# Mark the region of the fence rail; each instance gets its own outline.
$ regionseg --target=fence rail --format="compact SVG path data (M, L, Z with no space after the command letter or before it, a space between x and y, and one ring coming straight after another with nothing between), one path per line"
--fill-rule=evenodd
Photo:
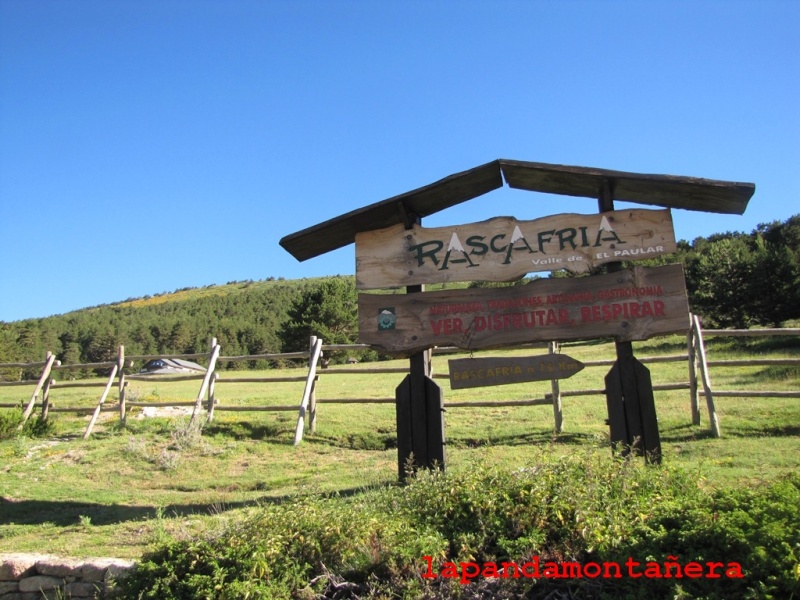
M215 411L242 412L259 412L298 411L295 444L300 444L305 429L316 430L317 408L319 404L393 404L396 398L316 398L319 379L339 375L390 374L404 375L410 371L407 367L374 367L326 368L321 359L325 352L349 352L371 349L365 344L324 344L322 340L312 337L308 351L234 356L224 356L216 339L212 339L209 352L168 355L125 355L124 346L120 346L116 361L88 363L62 364L48 351L45 361L26 363L1 363L0 369L40 370L39 378L30 380L0 382L0 386L34 386L33 392L24 404L23 420L27 420L36 408L41 408L43 419L50 412L93 413L83 439L89 437L100 413L119 411L121 421L125 421L129 409L135 407L193 407L192 420L198 418L205 403L207 421L212 421ZM699 425L701 421L699 402L701 395L705 399L710 428L715 436L722 436L714 398L800 398L800 391L752 390L724 390L712 388L709 368L770 366L787 367L800 366L800 358L766 358L707 360L704 337L800 336L800 329L702 330L699 318L692 316L692 326L687 335L687 352L673 355L641 357L640 362L647 364L686 362L689 380L652 385L654 391L689 390L692 424ZM268 384L273 383L305 383L298 404L237 406L220 404L216 396L216 386L222 384ZM606 395L605 388L563 390L558 380L551 380L551 391L540 398L508 400L445 402L446 409L553 405L556 432L562 429L562 398ZM126 387L130 381L148 381L169 382L202 381L194 401L142 402L126 400ZM220 375L215 367L220 363L261 360L308 360L307 374L300 376L249 377ZM207 359L209 364L204 373L161 376L126 374L125 369L156 358ZM56 407L51 404L50 395L53 390L96 387L104 389L94 407ZM56 371L110 369L106 381L57 381L50 376ZM583 361L585 368L612 367L614 359ZM560 352L557 344L532 343L513 348L548 348L550 353ZM433 348L433 354L445 355L465 352L457 347ZM117 404L106 402L115 383L118 391ZM0 408L18 408L21 403L0 403ZM435 379L449 379L448 373L432 373Z

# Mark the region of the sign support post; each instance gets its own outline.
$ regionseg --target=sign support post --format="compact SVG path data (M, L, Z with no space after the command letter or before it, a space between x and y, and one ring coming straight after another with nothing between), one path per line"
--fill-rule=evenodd
M445 469L443 399L441 387L431 378L431 350L425 350L410 355L409 373L396 390L396 411L398 442L398 472L400 480L404 481L410 468ZM421 224L421 218L407 214L401 202L398 207L403 215L407 230L415 224ZM420 293L424 291L424 285L406 286L406 294Z
M612 450L621 444L623 457L632 451L644 456L646 462L661 464L661 447L651 379L649 369L636 359L633 352L632 341L615 342L617 360L605 378L607 403ZM612 181L605 179L598 199L599 213L609 212L614 210ZM608 272L613 273L622 270L622 264L618 262L608 263Z

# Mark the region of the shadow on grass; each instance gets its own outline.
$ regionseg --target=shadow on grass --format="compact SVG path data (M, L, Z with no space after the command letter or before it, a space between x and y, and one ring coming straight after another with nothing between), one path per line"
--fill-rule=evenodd
M558 445L569 446L604 445L609 443L606 438L595 433L565 433L557 434L550 430L528 432L524 434L513 434L497 436L493 435L487 438L479 438L448 436L446 442L447 446L457 448L477 448L489 446Z
M800 436L800 425L777 425L773 426L759 425L744 426L738 425L727 426L723 420L721 427L723 437L738 438L783 437L789 437ZM662 442L681 442L714 439L713 433L705 422L699 426L688 424L679 425L661 429L660 436Z
M0 525L38 525L49 524L61 527L75 527L88 517L92 526L114 525L128 522L145 521L160 518L181 518L193 515L211 515L253 506L272 504L279 504L300 497L299 493L294 495L266 496L251 500L236 502L218 502L206 504L172 504L158 507L154 506L105 505L97 503L72 501L10 500L0 497ZM395 485L395 483L386 483L321 493L320 497L351 497L373 489Z
M713 439L713 432L705 425L695 426L691 424L683 424L660 429L660 438L662 442L679 442L694 441L708 439Z

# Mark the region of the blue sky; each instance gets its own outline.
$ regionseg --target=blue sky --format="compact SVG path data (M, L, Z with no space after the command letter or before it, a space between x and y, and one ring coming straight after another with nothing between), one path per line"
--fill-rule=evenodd
M751 231L758 224L800 214L800 3L788 0L636 2L632 1L358 1L0 0L0 322L39 317L179 288L274 277L296 278L354 272L354 246L299 263L277 244L281 236L498 158L756 183L756 192L742 217L673 211L677 238L686 239L728 230ZM425 219L425 226L459 224L505 215L528 219L564 212L596 212L594 201L503 189Z

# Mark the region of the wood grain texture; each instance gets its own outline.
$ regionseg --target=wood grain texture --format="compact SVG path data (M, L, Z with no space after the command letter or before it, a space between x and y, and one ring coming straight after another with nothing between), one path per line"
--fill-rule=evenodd
M595 266L615 261L645 259L677 251L670 210L619 210L602 214L563 214L527 221L518 221L511 217L498 217L482 222L449 227L429 228L418 226L407 229L402 225L356 234L356 285L360 289L465 281L513 281L529 273L565 269L575 273L585 273Z
M450 383L451 389L459 389L494 386L527 382L561 379L567 379L584 368L583 363L563 354L549 354L529 357L491 357L452 359L448 361Z
M352 243L357 233L383 228L404 222L409 214L424 217L480 196L503 186L503 179L512 188L545 193L596 198L605 184L613 187L615 199L653 206L730 214L742 214L755 190L754 184L682 176L634 173L596 168L499 159L474 168L451 175L429 185L371 204L286 236L280 242L281 246L301 261L320 255ZM547 196L531 195L531 202L553 202Z
M503 288L452 290L401 295L359 294L359 341L396 354L406 354L435 346L450 345L466 349L492 348L534 341L560 341L609 337L622 341L643 340L655 335L687 331L690 325L683 267L677 264L658 267L639 267L599 276L537 280L526 285Z

